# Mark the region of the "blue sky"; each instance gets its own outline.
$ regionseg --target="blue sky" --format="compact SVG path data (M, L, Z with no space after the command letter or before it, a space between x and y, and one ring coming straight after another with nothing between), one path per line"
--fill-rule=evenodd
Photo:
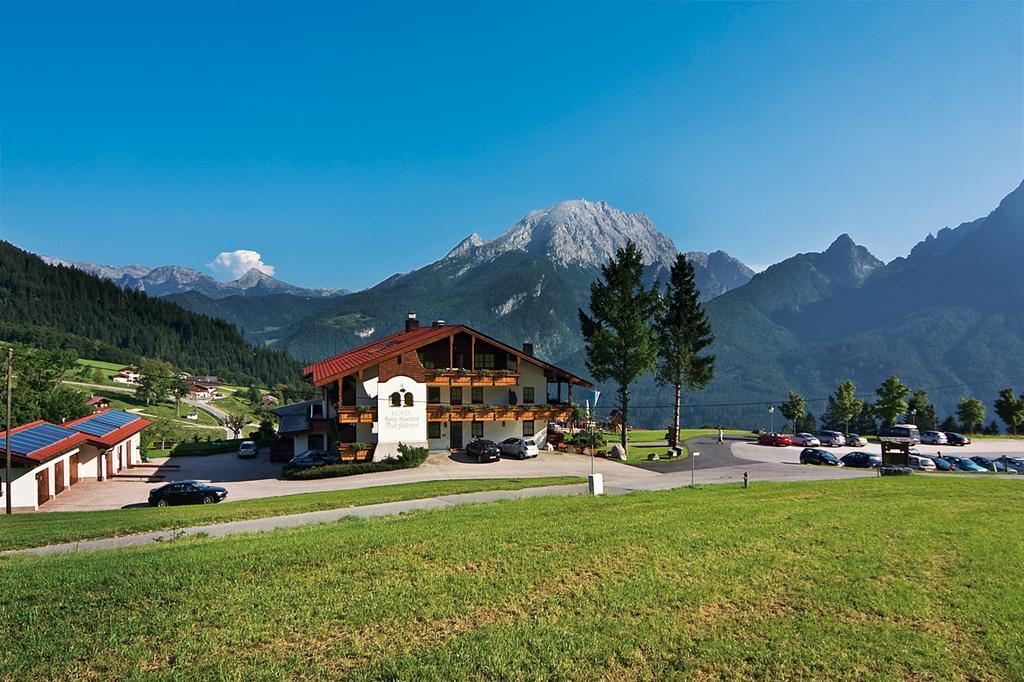
M204 269L221 251L254 250L285 280L309 286L361 287L436 259L473 230L493 238L527 212L569 198L602 199L626 211L643 211L684 250L725 250L751 264L769 264L799 251L820 250L845 231L885 260L903 254L929 231L984 215L1024 178L1024 3L599 4L474 4L206 3L59 4L3 3L0 18L0 237L42 254L105 263L177 264Z

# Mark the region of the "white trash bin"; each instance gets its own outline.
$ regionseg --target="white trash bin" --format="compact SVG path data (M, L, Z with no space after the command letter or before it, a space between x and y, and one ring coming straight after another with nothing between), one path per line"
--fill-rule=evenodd
M588 489L590 495L603 495L603 474L596 473L588 476Z

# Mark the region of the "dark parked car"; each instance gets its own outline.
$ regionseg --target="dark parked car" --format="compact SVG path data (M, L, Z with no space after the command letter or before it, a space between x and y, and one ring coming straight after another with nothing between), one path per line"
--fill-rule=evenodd
M842 467L845 464L832 454L824 450L813 448L805 448L800 455L800 463Z
M307 450L291 459L288 463L290 467L302 469L303 468L310 468L339 463L341 459L336 455L332 455L320 450Z
M944 458L953 466L955 470L978 473L988 471L968 458L955 456L945 456Z
M883 462L881 455L879 454L860 451L856 451L847 454L840 458L844 466L862 468L877 468L882 466Z
M466 454L476 458L478 463L500 461L500 453L496 444L492 440L479 439L471 442L466 446Z
M222 501L228 494L226 489L222 487L209 485L199 481L189 480L169 483L150 490L148 502L152 506L162 507L170 505L189 504L209 504Z
M762 445L781 446L788 446L792 444L792 439L790 435L771 433L761 433L758 438L758 443Z
M952 471L954 468L951 462L942 456L936 455L938 456L929 456L935 464L938 471Z
M1007 466L1015 470L1019 473L1024 473L1024 458L1010 457L1006 459Z
M1008 466L1007 462L1004 462L1002 458L989 458L978 456L970 458L971 460L988 471L999 472L1007 472L1016 473L1017 470L1012 465Z
M948 445L963 446L971 444L972 442L970 438L962 434L953 432L946 432L945 434Z

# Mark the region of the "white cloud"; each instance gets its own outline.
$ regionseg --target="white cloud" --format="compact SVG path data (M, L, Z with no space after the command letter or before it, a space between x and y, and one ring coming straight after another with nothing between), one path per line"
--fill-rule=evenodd
M237 278L254 268L268 275L274 275L275 267L264 263L259 252L243 249L239 249L231 252L222 252L211 262L206 265L216 272L230 275Z

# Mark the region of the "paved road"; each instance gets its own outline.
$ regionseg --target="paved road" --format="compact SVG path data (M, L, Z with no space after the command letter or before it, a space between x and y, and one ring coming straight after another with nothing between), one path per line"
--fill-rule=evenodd
M223 425L227 419L229 414L205 401L192 400L188 399L182 399L182 403L203 411L211 415L217 420L219 424ZM234 432L229 428L225 426L220 426L223 428L226 438L230 439L234 438Z

